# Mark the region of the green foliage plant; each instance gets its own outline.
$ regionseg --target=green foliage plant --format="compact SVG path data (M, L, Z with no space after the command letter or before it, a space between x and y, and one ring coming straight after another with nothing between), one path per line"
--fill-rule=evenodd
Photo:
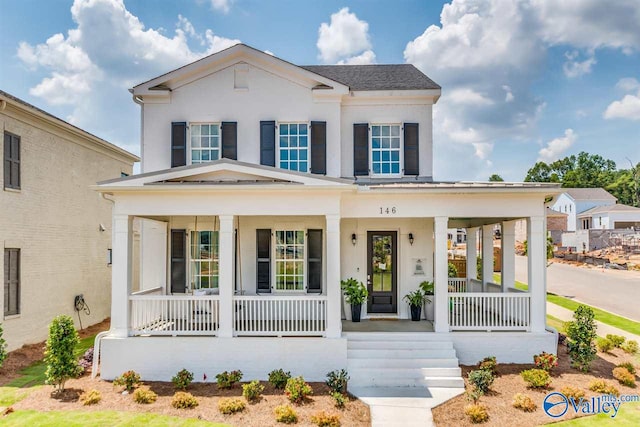
M307 384L302 376L291 378L287 381L285 388L285 393L290 401L293 403L300 404L304 402L313 392L313 391L309 384Z
M589 306L579 305L573 316L575 320L566 323L568 350L571 362L571 366L585 372L589 370L591 363L596 358L596 350L594 344L594 340L596 337L596 327L593 310Z
M149 404L154 403L157 399L158 395L147 387L140 387L133 392L133 399L136 403L143 404Z
M492 384L495 378L490 370L482 369L479 369L468 372L468 376L469 382L473 385L475 389L481 391L483 394L487 392Z
M254 402L260 399L261 395L265 388L258 380L254 380L247 384L242 385L243 395L248 402Z
M217 385L219 389L229 389L233 387L233 385L241 380L243 375L240 370L235 370L230 372L226 371L216 375Z
M289 424L294 424L298 422L298 417L294 409L289 405L279 405L274 408L274 412L276 416L276 421L280 423Z
M180 409L191 409L197 407L199 404L198 400L191 394L187 392L179 391L174 394L171 404L173 408Z
M79 337L71 317L66 315L63 315L55 317L49 327L49 334L46 344L44 361L47 367L45 374L47 384L53 385L56 391L60 392L64 390L65 383L68 379L77 377L82 371L75 355L75 349L79 342Z
M332 391L340 393L346 393L347 389L347 385L350 378L345 368L340 370L335 370L327 373L327 377L326 384Z
M521 372L521 376L530 388L541 388L545 389L548 388L551 382L551 378L548 372L542 369L530 369Z
M362 282L358 282L355 278L349 278L341 281L341 288L343 291L345 296L346 302L352 305L356 305L363 304L366 300L368 296L368 292L367 289Z
M1 322L0 325L0 366L1 368L8 355L6 349L7 345L5 340L3 337L3 328Z
M218 403L218 408L221 413L227 415L233 414L238 412L242 412L246 407L246 405L244 401L238 398L221 398Z
M277 389L283 389L288 381L291 377L291 373L288 371L286 372L282 369L272 370L268 375L268 379L269 383L273 385Z
M140 375L134 371L130 370L125 372L120 376L114 379L113 384L117 386L121 386L125 388L129 392L133 391L140 384L141 380Z
M194 378L193 373L185 369L181 369L172 379L172 381L176 389L181 390L186 390L189 385L190 385Z

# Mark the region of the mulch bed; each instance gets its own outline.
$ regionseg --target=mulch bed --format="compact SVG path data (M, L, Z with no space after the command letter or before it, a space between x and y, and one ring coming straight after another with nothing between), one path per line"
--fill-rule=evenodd
M572 410L560 418L552 418L547 415L542 408L543 399L550 391L559 391L566 386L576 387L584 391L587 399L600 394L589 391L588 384L595 378L605 379L611 384L616 386L622 394L638 394L638 389L624 386L612 377L612 370L619 364L625 362L635 363L633 356L625 353L619 349L615 349L610 353L598 353L597 357L591 366L591 370L586 374L570 367L566 345L559 345L558 350L559 364L552 372L552 382L548 390L537 390L527 389L526 384L520 375L521 371L536 367L528 364L498 364L499 375L495 380L488 394L480 398L480 402L488 407L489 420L482 426L535 426L567 419L576 418ZM463 394L438 406L432 410L434 420L437 426L474 426L464 413L464 407L470 403ZM512 407L513 396L517 393L523 393L531 397L538 407L536 411L528 413ZM467 391L471 389L467 377L468 372L477 368L473 366L461 366Z

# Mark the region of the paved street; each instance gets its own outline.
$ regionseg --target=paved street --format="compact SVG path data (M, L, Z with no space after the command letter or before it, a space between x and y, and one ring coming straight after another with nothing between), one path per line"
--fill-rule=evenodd
M640 322L640 272L634 271L627 271L605 270L601 268L590 269L558 263L552 263L547 270L547 287L548 291L630 318ZM516 256L516 280L527 283L527 258L523 256Z

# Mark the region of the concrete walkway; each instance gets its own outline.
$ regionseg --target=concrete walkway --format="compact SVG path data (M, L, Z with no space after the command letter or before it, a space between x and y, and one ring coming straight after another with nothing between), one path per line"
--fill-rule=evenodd
M640 342L640 336L628 332L603 323L599 321L596 321L598 336L604 337L608 334L620 335L625 337L628 340L635 340ZM550 302L547 302L547 314L555 317L563 321L569 321L573 320L573 311Z

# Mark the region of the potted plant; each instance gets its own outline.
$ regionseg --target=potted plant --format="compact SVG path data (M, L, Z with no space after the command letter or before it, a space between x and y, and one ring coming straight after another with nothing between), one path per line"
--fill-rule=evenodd
M360 322L362 304L365 302L368 296L368 291L362 282L358 282L354 277L341 281L341 287L344 293L346 301L351 305L352 322Z
M434 321L434 305L429 297L434 295L434 282L430 281L424 281L419 284L421 290L425 297L424 301L425 319L430 321Z
M421 316L422 305L428 298L423 294L421 289L418 289L404 296L403 299L409 303L411 312L411 321L419 321Z

